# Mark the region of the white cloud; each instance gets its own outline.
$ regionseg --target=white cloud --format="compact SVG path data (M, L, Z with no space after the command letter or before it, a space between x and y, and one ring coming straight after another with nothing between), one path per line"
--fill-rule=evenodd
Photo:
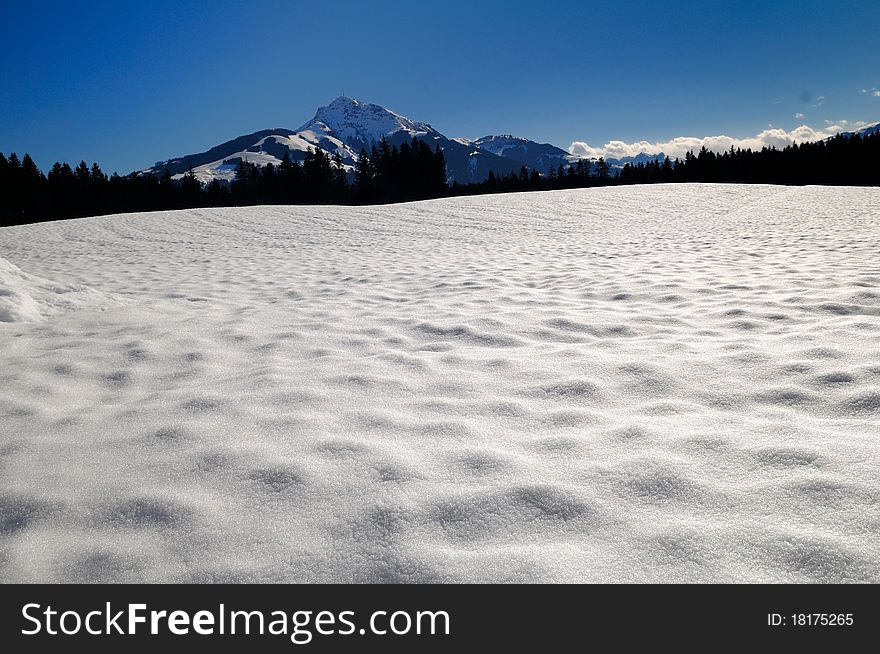
M803 113L797 112L794 117L797 119L801 119L805 117L805 116Z
M876 97L880 97L880 90L874 90L872 93L872 95Z
M845 130L844 125L851 127L865 125L861 121L850 123L846 121L838 121L818 130L804 124L789 131L779 128L767 128L755 136L741 138L722 135L699 137L684 136L658 142L640 141L629 143L618 140L612 140L602 146L591 146L583 141L573 141L569 147L569 153L584 157L596 158L600 156L617 159L628 156L635 156L641 153L656 154L662 152L673 158L683 158L688 151L697 151L703 146L716 152L728 151L732 146L736 148L759 150L764 146L782 148L795 142L817 141Z

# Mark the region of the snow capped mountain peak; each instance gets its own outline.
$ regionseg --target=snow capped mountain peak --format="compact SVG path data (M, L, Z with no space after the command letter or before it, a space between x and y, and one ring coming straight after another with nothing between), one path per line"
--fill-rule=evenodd
M415 121L378 105L364 102L345 96L340 96L327 105L319 108L313 119L304 124L299 131L320 129L334 134L356 152L361 148L368 149L383 138L402 131L409 136L419 136L433 135L437 133L429 124Z
M361 104L358 100L344 95L340 95L327 106L333 107L346 106L355 106Z
M506 134L488 135L480 138L475 141L477 143L510 142L523 143L528 143L529 139L505 133Z

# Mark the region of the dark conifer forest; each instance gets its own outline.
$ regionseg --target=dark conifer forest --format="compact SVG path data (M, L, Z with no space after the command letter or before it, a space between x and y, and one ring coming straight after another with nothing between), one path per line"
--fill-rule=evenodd
M0 226L106 214L204 207L240 206L266 204L376 204L428 199L447 196L649 183L698 182L759 183L771 184L880 185L880 131L869 135L839 135L825 140L757 151L736 149L720 154L704 149L680 159L626 165L613 171L602 158L593 163L582 160L544 175L524 167L516 174L501 176L490 173L487 179L478 183L448 185L443 152L416 138L393 147L384 140L367 152L363 150L353 172L345 170L342 161L321 150L309 150L302 162L294 162L286 155L279 165L260 166L241 160L234 181L202 183L190 172L178 179L135 173L126 176L108 175L96 163L75 165L56 162L47 173L42 172L29 155L0 154Z

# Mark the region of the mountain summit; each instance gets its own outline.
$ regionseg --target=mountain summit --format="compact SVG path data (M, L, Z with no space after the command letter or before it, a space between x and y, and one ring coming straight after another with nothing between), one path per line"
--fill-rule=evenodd
M364 102L341 95L328 105L320 107L313 118L300 128L300 132L321 133L337 138L356 156L363 150L368 151L384 138L391 146L398 146L405 141L417 138L442 149L446 160L449 180L463 183L483 181L491 171L501 175L519 171L521 163L483 149L467 140L449 138L425 122L416 121L379 105Z
M320 107L313 118L302 126L299 131L310 130L314 131L323 130L339 138L350 147L368 150L380 141L382 137L389 137L400 132L421 138L440 134L428 124L415 121L375 104L366 103L341 95L328 105Z

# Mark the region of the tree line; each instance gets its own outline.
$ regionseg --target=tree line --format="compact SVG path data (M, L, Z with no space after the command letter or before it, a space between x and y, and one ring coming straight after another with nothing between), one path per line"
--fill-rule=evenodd
M96 162L90 166L83 161L75 167L57 161L45 175L29 155L0 155L0 224L16 224L105 214L203 207L238 206L261 204L375 204L435 198L442 196L573 188L619 184L670 182L726 182L783 184L880 185L880 132L868 135L839 135L827 140L790 145L783 148L735 149L719 154L705 148L679 159L625 165L622 169L612 170L602 158L595 162L580 160L542 174L523 166L518 174L498 175L490 172L486 180L476 183L448 185L443 151L417 138L392 146L384 139L369 151L362 151L352 170L323 150L309 149L301 162L293 162L287 153L279 164L260 167L248 161L238 161L235 177L229 184L216 179L205 185L190 171L175 181L166 170L162 176L138 173L125 176L105 174Z
M57 163L44 175L27 153L20 161L14 152L7 157L0 152L0 224L16 224L105 214L205 207L238 206L265 204L356 204L387 203L440 197L448 193L445 158L440 147L431 148L424 140L415 138L393 146L384 139L369 152L362 151L353 169L347 168L338 154L332 157L325 150L309 148L301 162L294 162L287 152L277 166L271 163L261 167L245 160L238 160L234 178L231 182L215 179L206 184L199 181L191 170L177 180L166 171L161 175L134 173L124 177L114 173L108 177L96 162L90 166L83 161L73 169L68 163Z
M880 185L880 132L865 134L837 135L825 140L792 144L781 149L766 146L760 150L734 149L718 154L703 147L698 153L688 152L683 159L656 161L624 166L619 175L619 183L695 182L765 183L770 184L803 185L808 184L869 186Z
M683 159L664 159L625 165L612 172L602 157L592 164L580 160L568 166L562 165L545 175L522 168L518 174L499 176L490 173L487 179L478 183L462 184L452 183L450 195L461 195L542 190L552 190L621 184L696 182L755 183L793 185L819 184L829 185L879 186L880 180L880 132L866 135L837 135L826 140L789 145L781 149L766 147L759 150L733 148L720 154L703 147L697 152L687 152Z
M449 190L450 195L465 195L579 188L614 184L618 182L617 175L609 166L602 156L595 163L582 159L568 165L562 164L555 168L551 167L546 175L522 166L518 174L497 175L490 171L485 181L461 184L454 181Z

